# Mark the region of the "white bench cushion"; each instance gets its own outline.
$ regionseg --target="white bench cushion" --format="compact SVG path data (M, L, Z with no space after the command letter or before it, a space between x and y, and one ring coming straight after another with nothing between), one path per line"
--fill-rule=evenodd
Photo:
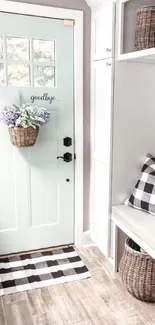
M114 206L112 210L112 218L117 226L124 232L129 236L149 254L154 258L155 258L155 216L139 210L123 205L117 205L119 206Z

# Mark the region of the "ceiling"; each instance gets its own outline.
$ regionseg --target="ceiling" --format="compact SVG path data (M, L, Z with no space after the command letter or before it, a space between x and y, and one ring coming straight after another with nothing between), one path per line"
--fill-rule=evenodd
M92 8L103 3L105 1L103 0L85 0L90 7Z

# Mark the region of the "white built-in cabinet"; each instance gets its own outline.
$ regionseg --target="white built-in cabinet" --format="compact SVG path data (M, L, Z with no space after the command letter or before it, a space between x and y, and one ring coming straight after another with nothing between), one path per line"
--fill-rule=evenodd
M111 3L97 7L92 10L92 90L91 88L92 96L92 106L91 104L92 112L92 133L91 178L91 205L90 209L91 213L91 237L97 246L98 246L105 256L109 257L110 241L110 218L111 196L111 177L112 163L111 165L112 157L112 135L113 113L113 93L114 71L114 37L115 15L115 4L111 2Z

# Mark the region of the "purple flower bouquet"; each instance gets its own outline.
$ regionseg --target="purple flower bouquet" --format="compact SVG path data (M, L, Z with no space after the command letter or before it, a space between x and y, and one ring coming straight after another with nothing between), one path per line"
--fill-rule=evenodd
M40 108L31 104L23 104L19 107L13 104L13 107L5 106L0 112L0 121L8 126L9 130L10 137L13 144L18 147L26 147L34 145L36 141L39 130L39 128L48 122L50 118L50 114L48 110L45 108Z

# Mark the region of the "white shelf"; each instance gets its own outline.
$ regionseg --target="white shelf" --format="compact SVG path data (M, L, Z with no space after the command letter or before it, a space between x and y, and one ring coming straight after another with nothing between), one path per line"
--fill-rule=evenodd
M141 63L147 63L154 64L155 62L155 47L153 48L143 50L139 51L136 50L135 42L135 38L137 9L141 7L147 3L147 5L152 4L152 0L116 0L117 2L117 15L116 19L117 25L116 31L117 47L116 45L117 51L117 57L118 61L133 61Z
M133 61L143 63L151 63L149 64L155 63L155 48L150 48L145 50L137 51L129 53L121 54L118 57L118 61Z

